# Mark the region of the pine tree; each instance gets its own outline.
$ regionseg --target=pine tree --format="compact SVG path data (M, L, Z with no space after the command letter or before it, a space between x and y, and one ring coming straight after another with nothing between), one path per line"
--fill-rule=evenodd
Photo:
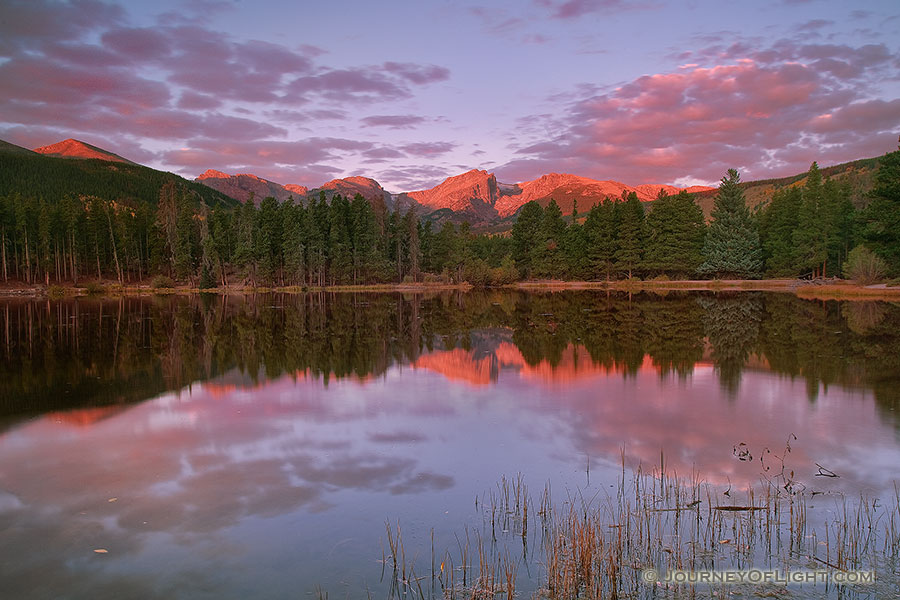
M791 276L799 274L799 270L793 238L794 233L799 223L799 214L803 199L801 189L794 187L776 190L771 199L762 211L760 217L760 236L765 260L766 272L772 276Z
M378 228L375 213L370 203L360 194L356 194L350 206L353 277L354 283L369 282L374 275L379 269Z
M604 277L608 282L612 272L618 245L618 213L615 201L607 197L602 202L594 206L589 213L584 227L587 249L587 264L588 276L593 279Z
M211 226L210 210L206 204L201 201L199 220L199 235L201 254L201 272L199 284L199 289L206 289L215 288L217 279L214 273L218 262L216 254L216 247L213 230Z
M302 205L298 206L294 205L293 200L290 199L282 205L283 223L282 250L284 260L285 278L291 285L304 284L306 275L306 250L307 242L306 219L306 211Z
M703 249L704 261L698 269L699 273L719 277L755 278L760 275L762 268L762 254L757 227L751 216L740 187L740 178L737 170L731 169L721 181L711 216L713 220L707 231Z
M315 284L321 286L325 284L325 274L327 266L328 256L329 224L329 209L324 192L321 192L317 201L313 202L308 210L308 261L311 284L315 280Z
M277 200L270 195L261 201L256 218L257 226L257 232L254 240L255 246L255 255L259 263L258 271L260 280L268 284L276 282L276 276L282 265L282 218Z
M253 202L249 201L243 204L234 220L235 228L235 240L234 261L236 266L242 271L245 278L249 281L250 285L255 287L257 282L257 269L258 261L256 253L257 246L255 240L257 235L256 208Z
M879 166L875 179L875 186L869 194L870 202L863 214L863 238L867 246L886 262L890 273L895 276L900 274L900 150L886 154L879 161Z
M543 208L536 202L531 200L521 208L512 229L513 249L513 257L523 277L530 277L534 268L533 256L538 243L538 236L544 214Z
M0 270L0 275L2 275L4 282L8 281L7 241L8 243L7 231L11 228L9 224L8 210L8 202L6 196L0 196Z
M182 197L179 201L179 208L176 223L176 242L174 258L175 276L180 279L189 278L193 281L195 262L195 247L194 214L189 202Z
M702 253L705 229L702 211L689 194L683 190L675 196L670 196L662 189L653 204L646 220L647 237L645 255L645 268L675 276L688 276L694 273L702 262Z
M563 252L563 247L566 231L566 226L560 209L555 200L553 198L544 211L535 248L534 268L539 275L554 278L564 277L566 273L566 258Z
M405 261L409 266L409 274L413 279L413 281L417 281L419 277L421 266L421 246L418 229L418 221L414 207L410 207L406 214L402 220L401 231L401 235L405 236L406 241L405 245L406 253Z
M342 195L338 194L332 198L329 213L329 231L328 240L329 270L332 284L337 283L348 283L352 277L352 262L350 228L350 205Z
M824 269L827 259L828 212L824 205L821 176L816 162L813 162L807 176L807 182L803 189L797 228L794 232L792 240L794 245L797 264L800 268L807 272L811 271L814 277L824 275Z
M563 250L566 261L566 265L567 275L569 279L579 279L584 278L587 272L587 242L584 227L578 223L577 198L573 203L573 210L570 224L567 228L565 233Z
M617 249L615 258L617 269L631 278L634 271L641 269L645 234L644 229L645 221L644 208L634 191L627 195L625 202L620 206L620 218L617 241Z

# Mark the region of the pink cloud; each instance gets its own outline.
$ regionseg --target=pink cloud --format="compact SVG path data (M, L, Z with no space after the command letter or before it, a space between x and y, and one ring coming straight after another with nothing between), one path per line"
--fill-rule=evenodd
M889 137L896 138L900 101L862 101L868 70L881 68L889 59L882 46L852 47L777 43L773 48L751 53L766 59L741 58L715 66L688 65L674 72L641 77L605 93L594 93L570 103L562 120L555 115L547 129L562 132L552 140L536 133L533 143L519 143L516 152L520 157L497 169L504 177L533 176L535 166L557 170L562 164L574 172L602 179L614 178L630 183L674 181L690 169L692 178L715 182L730 167L742 168L746 179L792 174L806 169L812 160L845 161L890 151Z

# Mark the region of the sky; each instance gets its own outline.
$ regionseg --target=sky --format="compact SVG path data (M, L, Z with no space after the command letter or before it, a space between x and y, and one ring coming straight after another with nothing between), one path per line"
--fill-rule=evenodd
M503 183L525 182L554 171L625 183L716 184L728 168L737 168L745 181L806 172L813 160L823 166L896 151L900 132L900 2L886 1L769 0L749 1L498 0L485 4L437 0L396 1L160 0L0 0L0 138L31 149L73 137L143 164L193 178L208 169L253 174L281 183L317 186L335 177L371 176L392 192L426 189L470 169L489 170Z

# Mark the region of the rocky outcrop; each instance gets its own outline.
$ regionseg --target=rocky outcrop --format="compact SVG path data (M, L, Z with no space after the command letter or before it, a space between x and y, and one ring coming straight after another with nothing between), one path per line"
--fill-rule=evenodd
M241 174L231 175L211 169L198 176L195 180L242 202L246 202L253 198L254 203L258 205L265 198L270 196L275 198L278 202L283 202L292 197L296 200L303 197L307 192L307 187L291 184L285 186L256 176L252 174Z
M472 170L463 174L449 178L437 186L427 190L411 192L401 195L407 197L422 206L424 210L431 212L443 209L447 209L460 213L477 221L491 221L499 216L495 206L500 195L495 175L482 170Z

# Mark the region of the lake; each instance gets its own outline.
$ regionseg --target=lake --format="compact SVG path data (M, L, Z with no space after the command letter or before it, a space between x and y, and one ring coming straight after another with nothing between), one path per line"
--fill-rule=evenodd
M765 489L809 511L811 548L784 548L790 567L833 561L842 516L872 505L880 563L868 548L857 567L877 568L881 586L789 586L782 597L895 597L900 516L896 506L900 449L900 305L878 302L808 301L784 293L651 293L470 291L427 294L344 293L172 296L0 301L0 586L7 598L332 598L439 597L462 588L463 569L475 569L481 547L516 581L518 598L546 588L549 562L541 547L549 534L544 501L564 510L621 504L647 473L715 491L692 502L711 521L713 504L759 503L751 489ZM745 549L743 567L732 557L714 564L746 569L781 551ZM744 525L721 522L737 533L716 535L713 545L729 546ZM645 585L639 595L663 598L668 589ZM814 521L835 539L811 533ZM793 526L794 512L776 517Z

